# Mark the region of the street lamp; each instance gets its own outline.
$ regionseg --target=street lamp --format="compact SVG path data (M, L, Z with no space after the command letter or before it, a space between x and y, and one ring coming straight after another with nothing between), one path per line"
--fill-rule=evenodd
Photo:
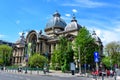
M25 54L25 60L26 64L25 73L27 73L27 69L28 61L28 55L27 51L28 47L26 42L25 47L25 52L26 56Z
M85 52L87 47L84 48L85 58L85 62L84 66L85 68L85 75L86 73L86 52Z
M27 73L27 69L28 63L28 55L26 53L26 61L25 59L26 63L25 73Z
M78 46L78 50L79 60L79 74L81 74L81 63L80 56L81 58L80 51L80 46Z

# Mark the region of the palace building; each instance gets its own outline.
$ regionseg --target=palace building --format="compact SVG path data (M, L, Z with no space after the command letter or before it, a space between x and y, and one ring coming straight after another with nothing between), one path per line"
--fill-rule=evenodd
M61 17L60 13L56 11L53 15L53 16L47 23L45 28L44 29L45 34L44 35L41 29L39 32L38 32L34 30L29 31L26 37L24 37L24 33L19 37L21 38L17 40L14 47L13 54L12 64L15 64L24 65L25 61L26 63L27 57L26 59L26 54L28 54L27 56L33 55L31 54L37 52L38 53L46 55L46 54L50 57L53 52L54 49L58 47L57 46L59 39L60 36L64 36L68 39L72 41L74 41L75 36L79 33L78 32L82 27L82 26L78 24L76 19L75 16L73 16L70 23L68 24L66 24L66 23ZM96 34L94 30L94 33L92 34L95 39L96 39L96 43L99 45L101 45L101 52L102 50L102 43L100 39ZM26 50L27 47L27 52Z

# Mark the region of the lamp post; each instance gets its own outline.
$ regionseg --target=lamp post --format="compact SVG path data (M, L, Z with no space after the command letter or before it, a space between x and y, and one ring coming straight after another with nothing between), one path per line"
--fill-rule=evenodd
M80 46L78 46L78 50L79 60L79 74L81 74L81 63L80 56L81 58L80 51Z
M28 63L28 56L27 58L28 55L26 53L26 64L25 73L27 73L27 69Z
M26 56L25 54L25 60L26 64L25 73L27 73L27 69L28 61L28 55L27 50L28 48L26 43L25 45L25 52Z
M87 47L86 46L84 50L85 56L85 65L84 63L85 71L85 75L86 73L86 52L85 52Z

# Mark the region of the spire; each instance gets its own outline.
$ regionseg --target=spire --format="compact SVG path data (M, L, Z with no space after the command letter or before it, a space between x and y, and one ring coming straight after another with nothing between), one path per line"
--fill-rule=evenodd
M92 35L96 35L96 33L94 29Z
M77 22L75 15L76 14L73 14L71 22Z
M61 16L57 10L56 11L53 15L55 17L60 17Z
M26 33L22 32L20 37L21 39L24 38L24 34Z

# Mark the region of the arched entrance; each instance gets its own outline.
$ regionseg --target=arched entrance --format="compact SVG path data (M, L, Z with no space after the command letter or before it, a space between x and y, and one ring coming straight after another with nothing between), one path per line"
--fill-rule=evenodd
M30 55L34 55L32 54L36 52L37 39L37 35L36 31L33 30L29 32L26 38L28 50L28 54Z

